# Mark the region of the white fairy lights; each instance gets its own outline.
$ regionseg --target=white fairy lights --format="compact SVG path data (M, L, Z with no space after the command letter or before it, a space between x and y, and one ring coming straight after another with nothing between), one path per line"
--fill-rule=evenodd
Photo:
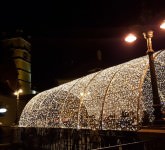
M120 65L115 66L86 76L65 84L59 86L43 92L33 97L25 107L22 113L19 123L19 127L36 127L59 128L89 129L114 130L130 130L130 131L139 129L143 120L144 112L148 114L150 123L153 121L152 92L148 60L147 56L143 56L145 57L138 58ZM158 80L158 87L161 94L161 101L164 105L165 89L165 61L165 51L160 51L154 54L155 58L156 56L155 63Z

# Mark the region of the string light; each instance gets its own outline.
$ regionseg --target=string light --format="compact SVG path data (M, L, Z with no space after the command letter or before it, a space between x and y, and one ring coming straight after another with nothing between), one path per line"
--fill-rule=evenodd
M150 78L148 56L143 56L143 57L135 59L125 63L112 67L106 69L80 78L59 86L40 93L33 97L25 107L21 115L19 123L19 127L35 127L58 128L92 129L95 130L95 129L110 130L138 130L142 122L143 122L144 112L148 114L150 123L152 122L154 117L153 114L152 90L150 82L151 82ZM159 51L153 55L157 58L155 60L155 65L158 78L158 87L161 94L161 101L164 105L165 99L163 99L165 96L165 87L164 89L165 81L165 61L165 51Z

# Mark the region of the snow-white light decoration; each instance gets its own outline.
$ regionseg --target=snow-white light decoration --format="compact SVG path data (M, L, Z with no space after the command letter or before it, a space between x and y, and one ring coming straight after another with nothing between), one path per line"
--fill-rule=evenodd
M31 99L25 107L21 115L19 123L19 127L35 127L58 128L90 129L113 130L130 130L128 131L138 130L142 122L143 122L144 112L148 114L150 123L152 122L154 117L153 114L153 107L151 82L150 78L148 56L143 56L143 57L135 59L125 63L112 67L100 71L80 78L59 86L40 93ZM157 76L158 85L161 101L165 105L165 51L159 51L154 54L155 60L155 65Z

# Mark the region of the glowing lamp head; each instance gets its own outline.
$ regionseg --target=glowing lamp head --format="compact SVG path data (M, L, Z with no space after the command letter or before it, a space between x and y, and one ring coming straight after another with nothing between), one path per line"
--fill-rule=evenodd
M21 89L18 90L19 93L23 93L23 90Z
M7 111L7 109L5 108L0 108L0 113L6 113Z
M138 38L133 34L132 33L128 34L125 38L125 41L129 43L135 42L134 41Z
M14 95L18 95L19 94L24 92L22 91L24 90L20 89L19 90L14 92Z
M160 26L161 29L165 29L165 19Z

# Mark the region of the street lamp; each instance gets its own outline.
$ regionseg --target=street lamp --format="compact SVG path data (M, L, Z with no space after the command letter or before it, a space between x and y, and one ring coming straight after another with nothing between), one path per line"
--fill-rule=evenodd
M147 52L149 60L150 71L151 79L152 90L153 96L153 102L154 114L155 118L153 124L162 124L162 122L164 122L162 117L161 104L161 103L158 90L157 79L155 69L154 63L154 59L153 55L154 51L152 48L152 40L151 40L153 36L153 31L151 30L145 33L143 33L144 38L146 39L147 45Z
M161 29L165 29L165 20L161 23L160 27Z
M19 115L19 97L22 92L23 94L23 90L22 89L18 89L18 90L14 92L14 95L16 95L16 113L15 124L18 125L19 117L18 113Z
M0 106L0 117L4 116L7 111L7 108L3 106Z
M151 30L148 31L143 33L144 38L146 39L147 45L147 52L146 52L148 56L149 60L150 73L151 77L151 83L153 96L153 100L154 116L155 118L153 122L153 125L160 125L165 124L165 120L163 119L163 115L161 109L162 106L161 103L159 95L157 82L157 78L155 70L154 61L154 56L153 58L154 51L152 47L152 45L153 31ZM125 41L130 43L136 40L136 36L132 34L129 34L125 39ZM160 28L165 29L165 20L160 26Z

